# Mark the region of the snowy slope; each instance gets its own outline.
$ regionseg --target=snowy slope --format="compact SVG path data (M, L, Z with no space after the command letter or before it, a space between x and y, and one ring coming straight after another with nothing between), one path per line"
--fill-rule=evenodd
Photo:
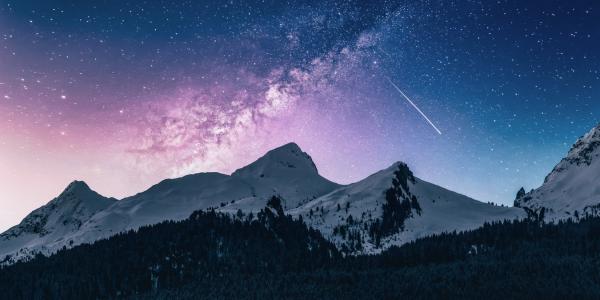
M142 193L123 199L113 206L97 214L86 223L79 232L73 235L73 239L82 242L90 242L100 237L106 237L120 231L139 228L144 225L157 223L164 220L179 220L187 218L193 211L211 208L219 208L224 211L236 211L241 208L245 211L256 211L262 209L270 195L280 195L286 199L288 206L296 206L301 202L311 200L340 186L321 177L309 156L292 143L270 151L253 163L234 172L231 176L218 173L202 173L190 175L181 178L165 180Z
M528 193L519 195L515 202L516 206L524 207L539 213L543 207L546 221L563 219L571 217L575 218L590 214L598 215L600 206L600 124L578 140L573 146L566 157L562 159L546 178L542 186Z
M164 180L143 192L121 200L114 205L96 214L82 226L81 230L68 236L69 239L81 243L92 242L100 238L107 237L119 232L132 229L136 229L144 225L155 224L165 220L181 220L189 217L192 212L200 209L215 208L248 197L252 197L252 187L237 178L218 173L199 173L175 179Z
M496 206L477 201L457 193L445 189L414 177L414 181L407 180L407 189L402 188L401 194L415 196L421 210L412 209L404 224L404 228L397 233L382 239L381 244L377 247L367 231L371 224L383 216L383 205L386 201L385 192L390 188L395 177L394 173L404 163L396 163L390 167L374 174L361 181L338 189L290 212L294 216L302 215L305 222L318 229L327 237L331 238L339 247L346 245L352 253L375 253L387 248L392 245L400 245L418 238L438 233L474 229L488 222L510 219L522 218L526 216L525 212L518 208ZM353 231L355 236L359 233L362 246L358 249L346 234L346 238L339 233L334 233L336 227L345 226L347 232ZM351 215L352 222L347 221Z
M295 208L305 203L331 191L339 187L339 185L328 180L319 175L316 167L310 156L301 150L297 144L290 143L270 151L265 155L249 165L235 171L231 176L242 179L254 188L254 192L257 197L266 198L273 195L280 195L284 202L283 205L285 209Z
M48 230L49 234L30 233L19 228L47 219L52 220L44 215L48 208L43 207L35 211L20 225L2 234L11 237L0 240L0 258L24 248L24 256L34 251L41 251L45 253L51 253L65 246L69 247L83 243L88 243L128 230L151 224L155 224L165 220L179 220L187 218L194 211L202 209L217 208L226 212L235 212L239 209L246 211L257 211L263 208L271 195L280 195L286 199L285 207L294 207L327 193L340 186L320 176L310 157L295 144L291 143L270 151L252 164L238 170L231 175L216 173L200 173L173 179L164 180L141 193L116 201L112 200L106 205L98 206L93 202L89 203L90 209L80 218L78 212L72 212L67 204L60 201L52 201L47 206L60 207L61 215L76 214L76 226ZM73 186L83 185L92 193L83 182ZM38 228L37 224L28 227Z
M80 230L81 226L91 218L94 214L105 209L116 202L116 199L104 197L93 191L82 181L74 181L58 196L43 206L35 210L23 219L21 223L0 234L0 262L7 254L13 254L12 260L29 255L33 251L40 251L44 253L55 245L65 245L65 237Z
M347 225L349 215L357 222L349 226L360 230L364 244L363 250L354 252L373 252L423 236L444 231L472 229L488 221L520 217L524 215L521 209L498 207L482 203L414 178L403 186L394 181L398 168L402 166L409 171L405 165L398 163L359 182L345 186L334 183L320 176L310 156L302 151L296 144L291 143L270 151L253 163L236 171L231 175L216 173L200 173L174 179L167 179L136 195L117 201L105 198L92 191L82 182L74 182L58 197L47 205L32 212L21 224L0 235L0 262L5 255L18 253L24 257L35 251L51 253L65 246L69 247L83 243L89 243L124 231L167 220L180 220L186 218L195 210L214 208L223 212L234 213L240 210L247 213L261 210L272 195L279 195L282 199L286 212L296 216L302 216L310 225L318 229L341 246L349 243L348 238L334 233L334 228ZM420 204L420 211L411 210L399 233L384 237L379 245L368 238L368 227L382 216L385 193L395 183L394 197L412 200L414 205Z

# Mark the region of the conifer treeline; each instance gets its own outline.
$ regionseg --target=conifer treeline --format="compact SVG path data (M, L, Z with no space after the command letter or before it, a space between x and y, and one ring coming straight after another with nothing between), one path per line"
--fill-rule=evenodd
M38 257L27 263L19 263L0 270L0 299L113 299L117 298L200 299L393 299L402 298L421 299L444 298L478 299L535 298L600 298L600 218L586 218L577 223L570 221L547 225L535 219L489 224L470 232L443 234L418 240L400 247L394 247L379 255L353 257L341 255L318 231L307 228L303 222L284 215L279 198L275 197L268 201L268 207L255 216L247 215L228 216L211 211L193 213L189 219L178 222L167 222L116 235L108 239L62 251L50 257Z

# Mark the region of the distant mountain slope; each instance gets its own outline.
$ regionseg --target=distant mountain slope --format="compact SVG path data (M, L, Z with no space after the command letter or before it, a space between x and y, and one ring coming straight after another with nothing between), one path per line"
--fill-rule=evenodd
M167 179L136 195L122 199L112 206L96 214L85 223L80 230L70 235L69 239L82 243L92 242L100 238L108 237L124 230L136 229L144 225L155 224L165 220L181 220L187 218L193 211L215 207L246 198L252 198L253 188L239 179L219 173L199 173L175 179Z
M236 171L232 176L218 173L198 173L174 179L164 180L143 192L119 201L112 199L108 205L100 205L90 199L85 203L91 207L83 212L72 211L68 203L61 200L54 201L35 211L18 226L4 233L0 242L0 261L5 255L13 254L12 259L30 256L32 252L52 253L65 246L69 247L83 243L89 243L131 229L136 229L144 225L155 224L165 220L181 220L186 218L194 211L204 209L221 207L224 211L236 205L235 213L240 205L244 211L257 211L263 208L268 199L273 195L281 195L284 200L283 207L294 207L327 193L340 186L320 176L311 158L293 142L270 151L253 163ZM53 217L46 215L58 207L62 219L68 219L71 212L77 227L68 226L64 228L52 225L49 230L38 224L48 219L52 221ZM87 189L84 199L90 198L89 194L94 194L84 182L76 182L69 186L67 190ZM18 228L32 228L26 231ZM22 255L13 255L19 251Z
M216 173L202 173L164 180L141 193L117 201L99 196L82 182L76 182L56 199L70 198L71 192L79 196L74 199L83 199L81 207L62 200L56 200L32 213L22 224L4 233L0 241L0 260L6 255L13 254L11 259L30 256L33 252L52 253L63 247L70 247L83 243L90 243L117 233L166 220L184 220L194 211L211 209L234 214L260 211L271 196L278 195L282 200L282 208L296 217L302 216L305 221L351 253L367 253L378 252L392 245L398 245L419 237L446 231L471 229L481 225L486 221L518 218L524 215L521 209L499 207L479 202L428 183L414 177L406 165L398 163L359 182L345 186L334 183L320 176L311 158L293 142L270 151L253 163L236 171L231 175Z
M43 206L35 210L23 219L21 223L0 234L0 261L8 254L14 254L11 258L13 260L28 256L32 250L45 252L46 249L52 248L56 245L64 245L69 243L64 238L77 231L96 213L103 210L116 203L116 199L104 197L93 191L82 181L74 181L58 196Z
M523 218L527 215L521 208L501 207L477 201L414 177L406 165L402 163L396 163L390 167L374 174L359 182L340 188L301 207L290 211L291 214L297 216L301 215L308 224L320 230L325 236L331 238L339 247L345 247L347 252L360 253L369 253L378 252L393 245L400 245L418 238L444 232L459 231L474 229L488 222ZM390 207L389 198L397 202L397 207L395 215L396 219L403 218L402 223L389 230L385 228L385 206ZM378 230L387 232L387 234L374 232ZM394 181L399 182L394 189ZM394 211L389 207L387 211Z
M218 173L202 173L190 175L181 178L164 180L142 193L123 199L113 206L97 214L86 223L81 230L73 234L70 238L78 242L91 242L101 237L107 237L123 230L134 229L144 225L157 223L164 220L181 220L187 218L191 212L202 209L221 207L225 208L237 205L244 205L244 211L256 211L263 208L268 198L274 195L281 195L284 200L284 207L296 207L300 203L309 201L340 186L327 180L319 175L310 157L295 144L291 143L270 151L253 163L234 172L231 176Z
M538 214L543 214L548 221L569 218L578 218L587 215L598 215L600 211L600 158L600 124L576 141L565 158L563 158L546 178L542 186L528 193L521 191L515 201L515 206L526 208Z

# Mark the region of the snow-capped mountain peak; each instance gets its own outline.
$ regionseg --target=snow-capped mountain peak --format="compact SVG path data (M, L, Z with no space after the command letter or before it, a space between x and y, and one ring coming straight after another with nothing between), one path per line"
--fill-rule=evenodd
M269 151L263 156L249 165L239 169L232 173L232 176L261 178L268 177L272 177L297 173L318 174L318 171L311 157L307 153L302 151L298 145L294 143L289 143Z
M305 222L320 231L343 250L352 253L371 253L378 252L393 245L400 245L418 238L448 231L474 229L488 222L525 217L525 212L518 208L496 206L478 201L427 182L415 177L407 165L401 162L396 162L389 167L377 172L358 182L337 189L289 212L295 216L302 216Z
M91 190L89 186L84 181L74 180L67 186L63 192L63 193L68 192L86 191L86 192Z
M54 200L49 203L58 206L63 206L67 203L71 203L73 205L79 205L83 204L82 208L91 211L96 211L105 208L115 202L117 199L104 197L94 191L83 181L74 180Z
M600 190L597 186L600 173L600 124L577 140L568 153L566 157L562 159L546 177L542 186L528 193L519 193L515 202L516 206L526 208L533 212L543 213L546 220L554 220L568 218L578 218L589 214L596 215L600 212Z
M294 208L315 198L331 191L340 186L320 176L314 162L308 154L302 151L298 145L294 143L289 143L280 147L273 149L254 162L233 172L231 176L245 181L254 188L255 196L265 199L273 195L280 195L284 202L284 208L289 209Z
M598 125L582 137L577 140L568 153L566 157L562 159L562 160L545 179L545 183L552 181L561 177L561 173L565 172L567 169L575 167L586 167L591 165L594 159L600 155L600 125Z
M3 237L7 237L13 235L18 232L37 234L41 236L51 233L54 228L70 225L79 226L96 212L106 208L116 202L116 199L104 197L94 191L83 181L73 181L61 192L59 196L50 201L45 205L35 210L24 218L22 222L1 235Z
M104 197L94 191L83 181L72 181L59 196L53 199L43 206L33 211L23 219L21 223L0 234L0 259L7 254L18 254L13 259L17 259L20 254L27 255L32 251L39 251L44 252L48 245L61 241L67 235L80 229L82 225L98 212L107 208L116 202L116 199Z
M303 218L312 226L341 245L351 246L350 252L354 253L379 251L391 245L398 245L422 236L449 230L462 230L474 228L488 221L520 217L524 213L519 209L497 207L479 202L428 183L415 177L406 164L399 162L360 181L349 185L339 185L321 176L310 156L292 142L270 151L247 166L239 169L230 175L215 173L200 173L161 181L145 191L119 201L103 197L90 189L83 181L74 181L57 197L44 206L35 210L18 225L0 235L0 260L8 254L7 264L21 257L30 257L33 252L52 253L59 249L92 242L124 231L167 220L183 220L196 210L215 209L225 213L256 212L264 208L269 199L278 199L281 212ZM371 232L380 232L375 238Z

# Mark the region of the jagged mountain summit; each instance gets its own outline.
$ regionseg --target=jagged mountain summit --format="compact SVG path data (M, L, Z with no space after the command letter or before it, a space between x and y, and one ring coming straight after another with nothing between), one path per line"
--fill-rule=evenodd
M107 198L91 190L87 184L81 181L72 181L62 193L47 204L33 211L23 219L21 223L0 234L0 262L6 254L13 254L10 259L14 260L31 255L32 250L45 252L56 245L64 245L69 243L64 239L71 234L80 230L82 226L96 213L105 209L118 201L113 198Z
M227 213L257 213L274 195L281 199L281 207L287 213L304 220L349 253L374 253L393 245L399 245L419 237L446 231L474 229L487 221L520 218L526 214L521 209L495 206L477 201L426 182L413 176L408 166L402 163L397 163L356 183L348 185L339 185L320 176L312 159L295 144L291 143L270 151L256 161L228 175L217 173L199 173L173 179L164 180L145 191L118 201L103 197L94 192L83 182L73 182L60 196L33 212L19 224L0 236L0 261L6 256L5 264L39 251L47 255L63 247L70 247L83 243L89 243L118 233L167 220L184 220L194 211L212 209Z
M261 197L268 197L274 195L280 195L284 202L283 205L284 209L290 209L295 208L335 189L341 186L332 182L319 175L317 168L309 155L301 150L297 144L290 143L270 151L256 161L248 165L233 172L231 176L242 180L251 186L255 195Z
M239 205L246 211L260 211L271 196L277 195L284 199L284 209L294 208L329 192L340 186L320 176L312 159L293 142L272 150L251 164L236 171L231 175L216 173L200 173L162 181L145 191L118 201L112 200L105 206L90 204L93 208L82 217L78 217L77 228L62 229L57 226L42 228L40 232L28 232L14 228L31 227L30 223L38 224L40 220L53 219L49 214L63 202L52 201L35 211L19 225L3 234L0 243L0 261L7 255L12 255L12 260L29 255L33 252L51 253L65 246L69 247L83 243L90 243L117 233L166 220L182 220L188 218L193 211L219 208L225 211L233 205ZM84 182L76 182L68 186L66 192L81 186L93 193ZM24 254L15 256L19 251ZM4 235L12 237L5 239Z
M211 208L227 209L235 205L243 207L243 211L257 211L263 208L268 198L276 194L284 200L284 209L294 208L331 191L340 186L320 176L311 158L295 144L291 143L270 151L253 163L236 171L231 175L216 173L200 173L163 181L153 186L146 191L122 200L91 218L73 238L78 241L89 242L96 240L99 236L106 237L123 230L134 229L144 225L157 223L164 220L181 220L187 218L193 211Z
M526 208L532 212L542 216L546 221L558 220L568 218L578 218L587 215L598 215L600 207L600 158L600 124L578 139L567 154L546 177L542 186L527 193L522 190L516 197L515 206Z
M525 218L525 212L518 208L497 206L481 202L424 181L414 176L406 164L398 162L388 168L378 172L358 182L338 189L289 212L295 216L301 216L305 222L320 231L344 251L352 253L376 253L395 245L401 245L419 238L444 232L472 230L488 222Z

